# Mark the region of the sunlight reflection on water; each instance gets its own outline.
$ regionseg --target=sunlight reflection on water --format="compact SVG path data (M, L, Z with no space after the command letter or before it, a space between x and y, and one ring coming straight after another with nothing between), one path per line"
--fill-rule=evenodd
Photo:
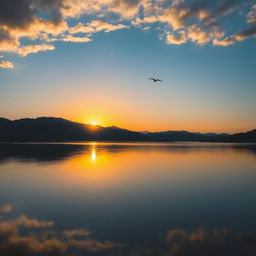
M256 227L255 219L256 211L255 197L256 193L255 183L256 177L256 148L254 144L163 143L91 143L27 144L0 144L0 256L23 255L89 255L168 255L173 256L186 255L255 255Z

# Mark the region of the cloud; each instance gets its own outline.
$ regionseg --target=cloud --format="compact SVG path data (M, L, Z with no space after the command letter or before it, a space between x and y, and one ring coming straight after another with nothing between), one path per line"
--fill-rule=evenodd
M136 18L133 22L132 20L132 24L136 26L141 24L144 23L154 23L159 21L159 18L156 16L152 15L150 16L144 17L143 19L139 18Z
M96 32L103 31L108 32L121 29L128 28L128 26L122 24L118 24L116 25L112 24L99 20L94 20L89 23L90 28L91 27L93 27Z
M75 34L80 33L89 34L93 32L94 32L94 28L90 26L85 25L80 22L81 23L79 23L73 27L70 28L70 32L71 34Z
M14 68L14 66L12 62L8 61L0 61L0 68L5 68L10 69ZM1 212L1 207L0 209L0 214Z
M0 5L0 52L9 52L24 56L41 51L54 50L54 45L45 44L45 42L51 42L60 41L86 43L92 41L91 37L94 33L103 32L109 32L121 29L125 29L129 28L133 25L143 30L141 24L156 23L160 30L167 35L166 43L171 44L181 44L189 41L199 45L209 44L225 46L244 40L255 35L256 9L256 4L249 0L219 0L215 1L209 0L169 0L92 0L94 1L83 0L12 0L11 5L9 0L1 0ZM241 24L237 24L233 22L234 18L229 18L231 14L237 16L237 20L240 21L238 16L245 12L244 23L241 30ZM240 31L230 34L227 28L231 26L234 32L238 27ZM85 24L81 23L80 17L89 21ZM72 36L79 33L86 34L86 37L78 36ZM23 44L29 41L37 41L34 43ZM223 19L227 24L229 21L230 26L223 24ZM245 24L251 24L251 27L246 28ZM78 25L70 26L76 22ZM102 18L96 20L95 17L100 17ZM2 63L2 66L7 65Z
M8 25L8 26L13 28L18 27L23 28L27 26L32 21L34 13L33 12L33 8L30 8L30 5L29 5L31 1L17 0L13 0L11 4L10 1L6 0L2 0L1 2L0 15L0 22L1 26L3 24Z
M129 27L123 24L113 24L99 20L93 20L86 25L79 23L73 27L70 28L70 33L73 34L81 33L90 34L102 31L107 32L109 32L126 28L128 28Z
M163 11L163 14L158 17L159 21L169 24L173 30L175 30L183 28L186 25L184 24L185 18L188 14L188 9L182 8L179 7L180 3L179 1L173 1L172 5L168 8Z
M214 40L214 44L220 38L222 38L224 34L222 31L215 30L210 32L203 30L198 26L194 24L195 25L188 26L186 30L185 29L179 30L174 34L174 33L167 32L166 35L166 43L169 44L174 44L178 45L183 44L189 41L191 41L199 45L202 45L207 43L212 40Z
M167 33L166 38L166 43L169 44L174 44L178 45L186 43L188 39L187 40L187 35L185 31L179 31L177 35L176 36L170 33Z
M92 1L84 0L62 0L64 1L59 1L58 5L61 15L65 18L69 17L73 17L77 18L83 15L87 14L104 13L102 14L110 13L114 13L118 15L123 19L132 19L138 12L143 3L148 2L148 0L96 0Z
M243 41L250 37L255 37L256 35L256 24L255 24L250 27L246 29L242 30L236 34L233 35L229 37L227 37L222 40L214 40L213 43L214 45L221 46L226 46L231 45L239 41Z
M108 9L110 12L114 12L118 14L122 17L126 19L129 19L134 17L138 12L140 7L143 2L142 0L114 0L109 4Z
M244 40L250 37L256 36L256 24L255 24L250 27L246 29L242 30L238 33L233 36L234 40L239 41L240 41Z
M213 44L217 46L228 46L233 44L234 42L235 41L230 38L225 38L221 40L217 39L215 39L213 40Z
M5 32L0 30L0 52L6 52L15 51L19 45L20 44L18 40L14 38L10 38L9 34Z
M62 33L68 29L68 26L65 20L57 20L54 14L54 10L47 10L45 14L49 15L49 19L45 19L36 15L42 10L46 10L42 3L48 1L22 0L14 0L10 5L10 1L6 0L2 0L0 4L0 51L8 52L12 52L20 54L19 50L21 46L21 52L25 52L27 49L30 53L34 53L38 52L39 47L33 47L24 48L24 51L21 45L21 38L27 38L30 40L35 40L39 38L42 33L46 33L52 35L58 35ZM44 47L44 46L41 46L41 50Z
M206 31L202 30L201 28L194 24L195 25L191 25L188 29L188 36L191 40L192 41L197 43L198 44L204 44L208 42L211 39L209 35Z
M210 11L206 11L205 16L201 18L201 19L207 26L216 25L216 20L221 16L226 15L230 13L235 10L238 6L242 4L242 1L238 0L228 0L222 1L224 0L220 1L219 0L219 5L218 5L211 10ZM249 2L248 0L245 0L244 3ZM210 4L211 4L209 1L207 2ZM201 11L200 9L199 7L199 11Z
M223 0L215 1L207 0L193 1L193 2L178 0L173 0L169 6L165 8L158 8L158 14L145 16L142 18L135 18L132 25L138 26L143 23L167 23L170 27L169 31L164 28L167 36L166 41L167 44L183 44L189 41L191 41L197 44L202 45L211 42L215 45L220 45L224 46L232 44L236 42L244 40L250 36L254 36L254 26L238 33L236 35L223 38L227 32L221 30L221 16L227 16L235 11L239 8L247 7L245 6L251 2L248 0L243 1L235 0ZM250 11L247 15L247 23L253 23L255 18L255 13L256 5L252 6Z
M249 12L248 11L247 18L247 22L250 23L256 23L256 3L255 6L254 4Z
M69 35L68 35L64 37L59 39L56 39L56 41L59 40L59 41L70 42L80 43L89 42L91 41L91 39L87 37L80 37Z
M28 55L28 54L35 53L42 51L48 51L53 50L56 48L52 45L48 44L43 44L39 45L29 45L22 47L18 48L17 51L18 54L24 57Z
M45 43L36 44L22 45L22 39L26 38L32 41L53 42L58 41L86 43L91 41L91 39L87 37L75 37L71 34L80 33L97 32L101 31L108 32L120 29L127 28L127 26L122 24L112 24L108 22L97 20L90 21L89 26L85 26L79 23L74 27L70 27L66 18L72 18L76 19L82 15L92 14L90 13L98 12L103 9L113 9L113 11L121 13L123 8L133 9L136 4L134 1L115 1L115 3L111 0L96 0L91 2L82 0L55 0L49 1L27 0L15 0L10 4L9 0L2 0L0 4L0 52L12 52L24 57L29 54L36 53L42 51L47 51L55 49L54 45L44 44ZM7 66L6 62L1 64L1 66Z
M173 30L181 29L182 28L186 28L187 26L186 22L192 18L197 19L197 21L195 20L192 22L200 22L205 25L211 21L212 22L218 17L228 12L227 10L231 9L231 6L238 5L239 1L230 0L224 1L213 1L207 0L195 1L191 3L188 1L177 0L173 0L170 5L166 8L158 8L158 15L150 16L146 16L142 19L138 19L142 22L160 22L169 24Z

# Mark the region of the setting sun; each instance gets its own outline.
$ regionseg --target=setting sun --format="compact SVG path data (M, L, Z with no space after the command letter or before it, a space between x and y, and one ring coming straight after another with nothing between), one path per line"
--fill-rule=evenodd
M89 123L92 125L95 126L98 124L94 121Z

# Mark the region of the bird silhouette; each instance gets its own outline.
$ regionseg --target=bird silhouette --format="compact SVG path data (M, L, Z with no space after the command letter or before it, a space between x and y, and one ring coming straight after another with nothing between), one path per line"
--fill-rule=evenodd
M153 81L154 83L157 82L163 82L163 81L157 78L147 78Z

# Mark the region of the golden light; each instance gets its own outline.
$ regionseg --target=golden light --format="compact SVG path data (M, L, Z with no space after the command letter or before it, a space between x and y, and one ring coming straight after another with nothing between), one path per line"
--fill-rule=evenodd
M97 122L93 121L89 123L92 125L95 126L97 125Z

